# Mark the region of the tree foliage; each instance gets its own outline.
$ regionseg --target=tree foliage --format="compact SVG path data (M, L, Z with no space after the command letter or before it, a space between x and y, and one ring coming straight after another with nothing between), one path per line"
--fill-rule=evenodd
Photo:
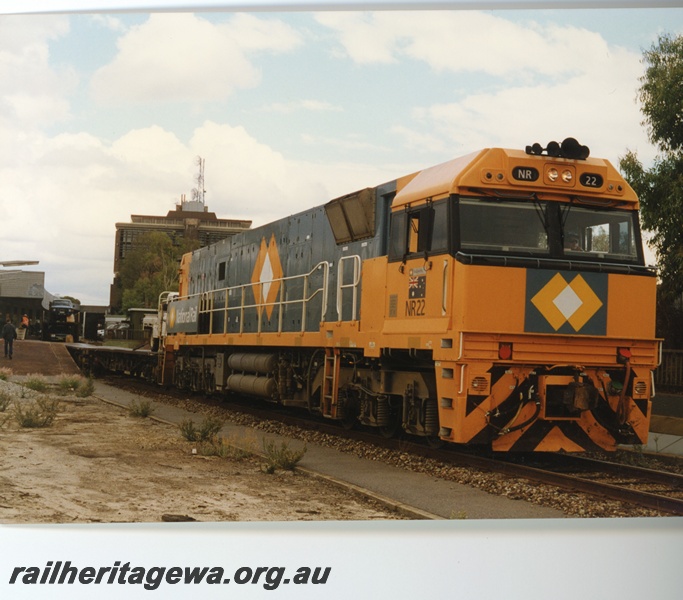
M640 198L643 227L653 233L651 244L657 254L663 293L671 299L683 293L683 35L675 38L663 34L650 50L644 52L643 61L646 67L638 94L644 119L643 124L647 128L649 139L661 151L652 167L647 171L634 152L628 152L620 161L620 168Z
M672 38L664 34L652 48L644 53L644 61L647 66L645 74L641 79L641 86L638 96L640 100L650 141L666 153L672 152L679 153L683 150L683 37Z
M174 244L173 240L165 233L159 232L152 232L144 234L137 239L134 247L129 251L121 265L120 278L123 292L122 297L122 308L124 312L131 308L156 308L160 293L166 290L176 290L178 285L178 272L179 262L182 254L192 249L197 245L191 240L180 240L180 244Z
M660 274L665 291L672 295L680 295L683 291L683 158L670 155L658 158L650 170L646 171L634 153L630 152L620 161L620 166L625 176L640 198L642 222L645 229L652 232L651 244L657 254Z

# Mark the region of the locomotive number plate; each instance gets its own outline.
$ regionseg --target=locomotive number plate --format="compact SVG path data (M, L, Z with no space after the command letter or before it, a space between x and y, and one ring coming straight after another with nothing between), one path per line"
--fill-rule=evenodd
M598 174L592 173L582 173L579 179L580 183L585 187L595 188L599 188L603 186L604 181L602 176Z

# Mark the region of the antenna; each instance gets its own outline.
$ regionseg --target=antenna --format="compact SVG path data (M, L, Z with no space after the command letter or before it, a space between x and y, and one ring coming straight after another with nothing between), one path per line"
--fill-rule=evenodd
M204 184L204 170L205 160L198 156L196 160L199 167L199 172L196 178L197 183L197 187L192 190L192 200L204 204L205 193Z

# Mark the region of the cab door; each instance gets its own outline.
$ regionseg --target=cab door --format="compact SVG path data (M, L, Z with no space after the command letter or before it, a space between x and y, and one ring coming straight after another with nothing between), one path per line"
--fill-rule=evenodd
M447 328L451 310L452 296L451 290L454 259L448 255L449 229L449 214L447 202L443 200L438 202L428 202L393 213L389 247L389 258L387 266L387 326L384 331L412 333L441 331Z

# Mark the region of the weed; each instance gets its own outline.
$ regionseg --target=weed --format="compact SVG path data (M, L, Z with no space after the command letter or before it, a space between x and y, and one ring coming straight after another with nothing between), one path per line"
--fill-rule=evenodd
M75 395L82 398L91 396L94 392L94 381L90 378L85 378L80 375L63 375L57 384L57 392L61 395Z
M188 441L195 442L205 442L214 440L217 435L223 426L223 422L217 418L211 417L206 417L197 427L192 419L185 419L178 425L182 436Z
M286 441L281 442L279 448L275 441L267 441L264 437L263 444L266 462L261 469L266 473L271 474L278 469L289 470L293 470L303 457L307 450L305 443L302 449L298 450L291 450Z
M74 375L63 375L57 384L57 390L59 394L64 395L68 395L72 394L77 391L81 384L83 380L82 376Z
M199 432L199 441L209 441L214 439L223 427L223 422L219 419L212 417L207 417L200 423Z
M0 392L0 412L5 412L11 403L12 399L10 394L4 391Z
M192 442L197 441L198 437L198 433L193 420L191 419L184 419L178 426L182 436L188 441Z
M43 393L48 390L48 384L46 380L40 375L35 374L33 375L29 375L27 379L23 383L24 387L35 391Z
M51 426L59 409L59 400L46 397L27 403L14 403L13 414L15 419L21 428L39 428Z
M0 380L6 381L11 377L13 373L11 369L6 367L2 367L1 369L0 367Z
M80 385L76 391L76 396L82 398L90 397L94 392L94 381L92 377L82 380Z
M132 416L144 418L149 417L154 411L151 401L147 400L133 400L129 406L129 414Z

